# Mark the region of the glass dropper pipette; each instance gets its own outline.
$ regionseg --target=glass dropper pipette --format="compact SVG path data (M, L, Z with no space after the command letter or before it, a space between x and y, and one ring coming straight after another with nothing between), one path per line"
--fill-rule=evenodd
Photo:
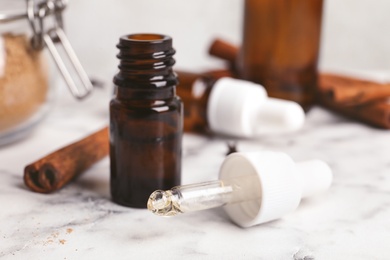
M296 163L287 155L279 152L262 151L249 153L234 153L226 158L220 169L219 180L195 184L178 186L166 191L157 190L150 195L147 206L150 211L160 216L174 216L178 214L224 206L225 210L234 222L243 227L247 227L273 220L281 217L297 208L302 198L310 196L328 189L332 181L332 172L327 164L319 160Z

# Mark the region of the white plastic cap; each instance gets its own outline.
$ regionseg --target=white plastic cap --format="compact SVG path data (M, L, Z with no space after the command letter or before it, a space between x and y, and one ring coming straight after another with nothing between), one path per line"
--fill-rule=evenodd
M235 153L227 157L221 167L220 172L220 179L223 180L251 175L257 177L258 182L253 182L246 187L242 187L247 192L253 193L258 199L251 200L225 205L225 210L232 220L241 227L248 227L277 219L296 209L300 202L303 195L307 196L328 189L331 183L332 177L332 172L327 164L318 160L301 163L295 163L288 155L279 152L261 151L262 152L240 153Z
M266 91L261 85L247 81L229 78L221 78L214 85L209 97L207 112L209 126L212 131L223 134L241 137L255 137L262 134L279 133L294 131L302 127L305 119L305 114L302 108L295 102L272 98L268 98Z
M320 160L309 160L311 161L300 162L296 164L297 172L301 178L302 186L302 198L306 198L317 194L326 191L331 185L333 177L332 172L329 166L324 162Z

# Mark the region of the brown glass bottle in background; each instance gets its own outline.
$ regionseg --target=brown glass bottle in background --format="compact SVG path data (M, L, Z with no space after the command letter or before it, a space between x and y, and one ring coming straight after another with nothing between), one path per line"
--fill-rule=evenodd
M296 101L306 108L313 103L317 81L317 64L320 40L322 14L323 0L245 0L243 40L241 50L238 59L238 69L240 78L261 84L266 87L268 94L273 97Z
M145 208L149 195L156 189L167 189L180 184L182 123L182 107L181 100L175 95L175 87L178 79L171 69L175 62L173 58L175 51L172 47L172 40L169 36L150 34L136 34L121 37L117 46L121 52L116 56L120 59L119 72L113 79L116 86L116 94L110 104L110 130L111 192L114 202L122 205L139 208Z

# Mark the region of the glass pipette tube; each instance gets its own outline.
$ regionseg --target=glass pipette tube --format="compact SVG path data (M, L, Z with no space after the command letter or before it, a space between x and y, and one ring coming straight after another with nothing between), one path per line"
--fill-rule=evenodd
M196 211L220 207L229 204L258 199L259 195L260 184L257 176L253 175L247 175L224 180L219 180L194 184L178 186L166 191L158 190L152 193L149 198L147 205L148 209L155 214L161 216L174 216L181 213Z

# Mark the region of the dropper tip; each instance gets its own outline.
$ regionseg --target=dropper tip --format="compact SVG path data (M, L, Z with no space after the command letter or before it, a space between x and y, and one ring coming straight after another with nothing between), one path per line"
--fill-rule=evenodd
M147 206L150 211L151 209L151 211L164 209L167 205L168 200L166 194L165 196L165 191L159 190L155 190L150 196L148 200Z
M176 208L172 199L173 196L171 191L169 190L170 191L155 190L150 196L148 200L147 205L148 210L155 214L159 216L172 216L176 215L181 212L180 211L177 207Z

